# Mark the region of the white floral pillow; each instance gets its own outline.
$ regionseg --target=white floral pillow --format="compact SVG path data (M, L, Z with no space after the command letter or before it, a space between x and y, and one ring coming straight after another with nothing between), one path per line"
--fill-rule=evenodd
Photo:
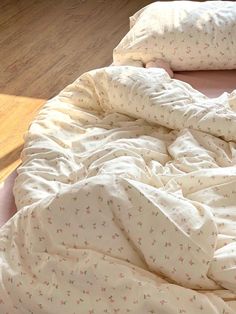
M131 29L114 50L113 56L115 65L129 64L130 62L139 61L145 63L156 58L165 60L170 63L171 68L176 71L203 70L236 69L236 2L230 1L211 1L203 2L181 1L175 1L171 2L155 2L138 11L135 15L130 18L130 23Z

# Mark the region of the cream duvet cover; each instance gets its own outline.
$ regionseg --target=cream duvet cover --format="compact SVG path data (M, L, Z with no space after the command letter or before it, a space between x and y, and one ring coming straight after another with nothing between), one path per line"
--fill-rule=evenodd
M109 67L86 73L45 105L31 126L25 138L26 142L22 155L23 163L20 168L14 191L19 212L0 230L0 314L32 313L81 314L109 313L162 314L232 314L236 312L236 93L225 94L215 99L210 99L193 89L187 84L170 78L164 70L129 67Z

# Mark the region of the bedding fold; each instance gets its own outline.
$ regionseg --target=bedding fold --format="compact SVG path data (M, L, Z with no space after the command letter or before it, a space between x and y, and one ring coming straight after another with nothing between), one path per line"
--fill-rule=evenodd
M12 313L160 313L174 314L178 313L233 314L236 308L235 260L236 226L235 210L236 198L236 118L234 93L213 99L208 98L185 83L170 78L164 70L114 66L87 72L46 104L35 119L25 137L25 145L22 155L23 162L19 169L14 189L18 213L0 229L0 311Z

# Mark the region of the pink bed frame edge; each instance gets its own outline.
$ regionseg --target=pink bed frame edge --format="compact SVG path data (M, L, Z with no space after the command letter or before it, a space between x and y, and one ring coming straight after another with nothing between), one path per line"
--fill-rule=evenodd
M0 227L6 223L16 212L17 211L14 198L13 191L13 187L15 179L17 175L17 174L16 170L12 172L2 184L2 186L0 186Z

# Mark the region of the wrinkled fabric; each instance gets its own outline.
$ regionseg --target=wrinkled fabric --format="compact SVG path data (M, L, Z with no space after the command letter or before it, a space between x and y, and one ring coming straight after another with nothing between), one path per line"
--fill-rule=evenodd
M113 51L113 61L115 65L145 64L155 59L161 59L168 63L171 69L175 71L222 70L229 70L236 69L236 57L235 53L236 47L236 5L235 1L181 1L181 6L179 1L156 1L139 10L130 19L130 30L124 37Z
M162 313L173 314L177 313L232 314L236 311L236 143L236 103L235 92L213 99L208 98L185 83L171 79L164 70L129 67L109 67L86 73L45 105L32 124L25 138L25 147L22 154L23 162L19 169L14 189L18 212L0 231L0 313L25 313Z

